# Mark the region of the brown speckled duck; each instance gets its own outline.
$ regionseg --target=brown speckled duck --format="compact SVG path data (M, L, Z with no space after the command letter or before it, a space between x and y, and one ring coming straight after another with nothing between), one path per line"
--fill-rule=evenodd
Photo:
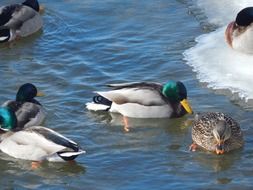
M191 146L190 145L190 150L195 151L197 147L201 147L207 150L212 152L216 152L216 154L222 154L229 151L240 148L244 145L243 135L239 125L235 120L223 113L215 112L210 112L197 117L194 122L192 129L192 138L193 142Z

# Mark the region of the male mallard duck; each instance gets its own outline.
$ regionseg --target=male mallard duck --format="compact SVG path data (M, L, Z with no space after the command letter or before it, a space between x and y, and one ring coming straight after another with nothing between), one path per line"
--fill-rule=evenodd
M195 120L192 129L192 137L193 143L190 147L190 150L195 151L198 145L199 146L209 151L215 152L218 154L222 154L238 148L242 147L244 143L243 136L239 124L234 120L230 117L222 113L216 112L212 113L208 113L204 114Z
M245 53L253 53L253 7L247 7L240 11L237 15L236 20L230 23L227 27L225 34L226 40L229 45L234 49Z
M14 112L9 109L5 107L0 107L0 130L2 134L0 136L0 150L5 153L15 158L36 161L41 161L45 160L52 161L68 161L73 160L80 154L85 153L85 151L81 150L78 144L73 141L50 129L40 126L35 126L27 128L19 129L17 127L17 122L16 117Z
M21 86L18 91L16 95L16 99L15 101L11 100L6 101L2 106L4 107L8 107L10 109L14 112L15 112L17 119L17 127L20 128L33 126L40 125L44 122L45 118L45 112L42 106L38 101L33 98L36 96L40 96L44 95L42 93L37 91L37 89L33 84L27 83Z
M113 87L113 90L105 92L97 92L98 96L93 97L94 102L86 104L87 109L96 111L99 110L104 110L112 112L119 113L125 116L124 119L127 117L140 118L164 118L179 117L185 115L187 112L192 114L192 110L187 100L187 92L185 87L182 82L170 81L164 85L157 83L140 82L117 84L111 84L107 86ZM126 125L128 123L124 121Z
M33 33L37 32L38 30L42 28L43 22L41 17L39 13L40 8L37 0L27 0L21 4L13 4L5 6L0 7L0 42L5 42L14 40L17 37L25 37L32 34Z

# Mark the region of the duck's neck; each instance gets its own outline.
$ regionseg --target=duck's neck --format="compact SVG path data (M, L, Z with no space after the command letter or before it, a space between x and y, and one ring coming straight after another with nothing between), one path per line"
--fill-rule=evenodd
M16 98L16 101L19 102L23 103L26 102L35 103L33 104L41 105L37 100L33 98L34 99L26 100L22 100L18 98Z
M171 118L172 117L180 117L186 114L187 112L186 111L180 103L181 102L177 102L175 103L171 103L171 104L173 111Z

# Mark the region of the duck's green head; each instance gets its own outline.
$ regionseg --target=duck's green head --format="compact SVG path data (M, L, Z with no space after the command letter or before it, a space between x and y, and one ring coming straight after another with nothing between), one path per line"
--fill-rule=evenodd
M0 110L0 129L4 131L9 131L15 128L16 128L17 124L17 121L15 113L9 109L5 107L1 107Z
M188 113L192 114L193 112L191 107L187 100L187 92L186 88L182 82L178 81L168 81L163 87L162 91L163 95L167 97L170 101L175 102L180 102L181 104Z
M36 87L34 87L36 86L30 83L25 83L27 84L23 84L19 89L16 96L16 101L26 102L30 102L32 101L34 97L43 96L44 94L40 92L38 92Z

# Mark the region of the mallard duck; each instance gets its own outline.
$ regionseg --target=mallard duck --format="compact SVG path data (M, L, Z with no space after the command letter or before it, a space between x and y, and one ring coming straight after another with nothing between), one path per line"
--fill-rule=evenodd
M235 21L231 22L227 27L225 34L226 40L227 42L232 48L241 52L248 53L253 53L253 7L247 7L240 11L237 15Z
M78 144L73 141L50 129L40 126L34 126L26 128L21 129L17 128L17 122L16 117L14 112L9 109L5 107L0 107L0 129L1 133L0 138L0 150L5 153L15 158L36 161L41 161L45 160L52 161L68 161L73 160L79 155L86 152L80 148Z
M43 22L41 17L39 13L40 8L37 0L27 0L21 4L13 4L5 6L0 7L0 42L4 42L11 41L17 38L18 37L25 37L32 34L33 33L37 32L38 30L42 28Z
M42 93L37 91L37 89L34 85L30 83L26 83L21 86L18 91L16 95L16 100L9 100L2 104L3 107L7 107L12 110L16 114L17 120L17 127L20 128L28 127L33 126L40 125L44 122L46 114L42 106L38 101L34 99L34 97L39 96L43 96L43 94Z
M97 92L98 95L93 97L93 102L86 104L87 109L95 111L102 110L123 114L124 118L124 123L127 127L127 122L126 117L141 118L164 118L179 117L184 115L187 113L192 113L192 110L187 100L187 92L185 87L182 82L170 81L164 85L159 83L149 82L140 82L117 84L111 84L107 86L114 88L112 90L104 92Z
M192 128L192 137L193 143L190 147L190 150L195 151L198 146L199 146L207 150L212 152L216 152L216 154L222 154L238 148L242 147L244 143L243 136L242 132L238 123L230 117L222 113L216 112L212 113L207 113L197 117Z

